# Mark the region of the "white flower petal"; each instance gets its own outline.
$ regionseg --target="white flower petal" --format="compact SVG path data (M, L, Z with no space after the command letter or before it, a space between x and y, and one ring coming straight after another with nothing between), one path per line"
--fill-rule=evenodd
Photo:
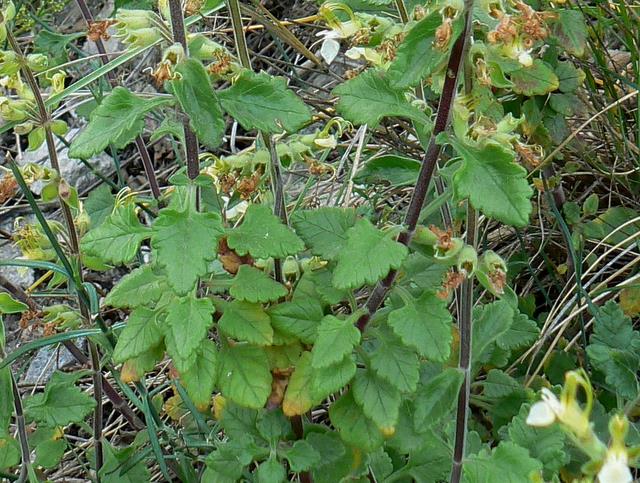
M320 51L320 55L325 61L328 65L332 63L338 54L340 49L340 43L332 38L326 37L322 44Z
M556 420L556 415L551 406L545 401L539 401L532 405L526 420L526 424L536 427L545 427L551 425Z
M626 457L621 457L614 455L609 455L605 463L598 474L598 479L599 483L631 483L633 479L631 472L627 464Z
M325 138L317 138L314 140L314 144L322 148L334 149L337 145L337 142L334 136L329 136Z
M531 55L528 51L524 51L519 54L518 59L519 63L525 67L530 67L533 63L533 59Z
M562 404L557 397L552 391L547 388L543 388L541 392L542 400L547 403L553 412L558 416L564 412L564 408Z
M359 47L353 47L351 48L345 52L345 56L351 59L356 60L360 59L365 53L365 48Z

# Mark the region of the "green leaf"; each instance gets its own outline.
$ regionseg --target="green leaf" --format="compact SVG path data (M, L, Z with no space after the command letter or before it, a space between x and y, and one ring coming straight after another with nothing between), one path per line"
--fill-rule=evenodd
M258 483L280 483L286 481L286 473L285 468L281 465L276 458L271 458L259 464L256 474Z
M429 118L418 108L412 105L407 99L403 91L392 88L382 72L373 69L369 69L356 77L341 84L333 90L333 94L340 97L335 109L348 120L356 124L367 124L372 128L378 125L383 118L393 116L409 118L419 123L429 123Z
M321 463L322 459L321 455L311 444L304 440L297 440L290 449L285 452L285 457L289 463L290 468L292 472L298 473L303 471L307 471Z
M458 368L448 368L428 381L427 383L420 387L416 395L414 421L416 430L420 430L433 425L437 423L452 410L457 400L459 391L464 379L463 373Z
M90 228L92 229L102 224L113 211L115 204L115 198L111 193L111 189L107 184L103 184L92 190L83 204L86 212L90 218Z
M304 102L288 88L286 80L282 77L275 77L263 72L257 74L249 70L244 70L231 87L218 93L223 107L231 115L246 129L256 129L266 133L295 132L311 121L311 112Z
M188 370L195 361L197 351L213 322L212 315L214 311L214 306L209 298L196 298L193 294L185 297L175 299L170 305L165 322L165 342L168 354L172 357L177 368L181 372Z
M390 333L382 335L379 340L380 346L370 355L371 365L372 369L381 377L385 379L402 392L415 392L419 378L419 369L420 365L415 351L403 345L397 337Z
M178 100L183 110L187 114L192 128L198 137L199 141L213 150L220 145L225 129L225 124L222 111L215 92L211 85L209 77L201 63L194 59L186 59L177 65L175 70L179 76L171 82L174 94Z
M242 406L256 409L263 408L271 392L272 376L269 370L268 357L263 349L255 346L238 344L238 345L225 347L220 351L218 380L222 393L233 401Z
M346 355L350 354L353 349L360 340L360 332L354 324L352 318L342 320L330 315L326 315L322 320L317 331L317 339L312 351L312 364L314 368L324 368L334 363L342 361Z
M352 380L356 373L356 364L352 354L348 354L339 362L320 369L313 368L313 371L310 390L314 400L319 401L336 392L344 387Z
M34 462L35 466L40 466L44 468L55 468L61 461L68 446L64 438L60 438L57 434L58 429L43 428L50 435L57 435L39 443L35 446L36 454L36 458ZM40 431L40 428L36 431L36 432Z
M553 21L552 28L552 35L558 39L559 45L569 53L576 56L581 57L584 55L586 47L588 35L584 16L581 11L563 9L556 12L557 16Z
M566 93L574 93L584 82L586 75L582 70L577 68L569 61L562 61L564 62L559 62L555 69L555 72L559 80L559 91Z
M487 304L474 311L474 321L472 329L472 361L474 365L483 362L487 361L487 356L495 345L495 341L509 330L513 321L514 313L510 305L505 300L500 300L489 304Z
M388 274L391 269L398 269L401 265L408 252L406 247L392 239L393 234L380 231L369 221L365 219L360 219L346 232L347 240L343 248L339 253L337 259L337 265L334 271L333 280L335 287L342 289L354 289L367 284L373 284Z
M453 184L455 197L460 200L468 198L473 206L488 216L510 225L517 226L526 226L532 211L532 206L530 201L533 191L526 179L527 173L526 169L515 162L513 153L503 146L493 142L488 142L483 145L471 145L449 136L447 139L462 158L462 166L453 174Z
M284 397L282 405L284 414L290 417L303 414L311 409L316 400L311 387L314 372L311 363L311 353L305 350L301 355L295 365L294 371L290 378Z
M23 303L12 298L10 294L6 292L0 292L0 314L15 314L23 312L29 309L29 306Z
M75 386L75 381L83 374L67 374L60 372L55 372L45 388L44 393L38 394L25 398L25 411L28 416L40 423L51 427L58 426L65 426L72 423L79 423L95 408L95 400Z
M559 88L559 80L553 71L541 59L535 59L532 65L528 67L523 67L515 71L510 73L510 78L513 84L513 91L518 94L522 94L526 96L544 95Z
M637 372L640 368L640 333L634 329L630 318L625 316L621 308L614 301L608 301L598 312L594 325L594 330L587 348L587 353L594 367L605 375L605 380L613 392L626 399L632 400L637 396L639 389L637 377Z
M12 437L8 436L0 437L0 470L9 468L18 464L21 460L21 456L20 447L18 441Z
M222 332L229 336L239 340L248 342L263 346L272 345L274 334L269 316L264 310L260 304L238 301L234 301L225 306L223 315L219 322L219 327Z
M355 210L347 208L323 207L317 209L298 211L291 217L291 222L297 233L304 241L309 248L312 254L319 256L326 260L333 260L339 253L347 239L346 231L354 225L356 219Z
M322 306L316 298L307 297L303 298L296 298L290 302L280 303L269 308L268 312L271 318L271 325L278 331L291 336L296 337L305 343L310 344L316 340L318 326L324 316Z
M94 109L91 115L89 124L73 141L69 150L69 157L87 159L100 153L110 144L119 149L123 148L135 139L142 131L144 127L144 116L150 111L160 106L165 105L171 102L165 98L144 98L136 96L124 87L117 86L105 97L100 105Z
M355 401L351 392L347 392L337 401L332 404L329 410L329 415L332 423L338 431L342 439L349 444L361 448L366 451L372 451L383 444L383 436L381 432L373 422L367 418L362 409Z
M361 184L379 184L384 183L394 187L412 185L416 182L421 163L414 159L396 155L382 155L368 160L364 166L358 171L354 177L354 182Z
M498 399L509 395L522 388L521 384L516 380L501 370L493 369L488 372L488 374L483 384L484 394L487 398L494 399Z
M130 262L136 255L142 242L151 236L151 230L140 223L136 211L136 207L133 203L116 208L106 219L102 224L91 230L82 238L81 245L83 251L90 255L94 256L107 263L120 264Z
M287 295L287 289L281 284L277 282L270 277L263 271L249 265L244 264L239 266L239 270L233 279L230 289L230 293L235 299L250 302L266 302L275 301Z
M122 363L129 359L134 358L156 346L162 341L163 334L157 322L157 312L144 307L139 307L132 311L127 321L127 324L119 337L113 353L113 360L117 363Z
M633 243L633 240L626 241L628 238L635 236L640 229L640 222L636 221L631 223L627 223L640 216L640 213L630 208L619 206L614 206L594 219L582 225L584 237L600 240L606 240L612 244L621 244L625 247ZM619 229L622 225L626 225L623 228Z
M395 426L398 420L399 410L401 399L400 393L394 385L379 377L371 370L358 371L352 385L353 398L362 408L363 413L374 422L383 433L388 434L393 434Z
M529 345L536 341L539 335L539 330L535 321L531 320L524 314L518 313L515 316L510 328L497 339L497 344L501 349L509 350L518 349L524 347L529 347Z
M210 260L216 259L218 239L223 233L219 215L212 213L200 213L191 208L181 212L167 209L161 210L153 226L152 245L156 252L158 263L166 269L169 283L177 293L182 295L192 290L199 277L207 273Z
M441 12L437 11L422 19L413 26L398 48L395 57L388 70L388 77L393 88L405 89L414 86L437 70L448 57L448 52L460 34L464 23L463 16L459 16L453 23L453 30L446 49L439 49L435 44L435 38L436 30L442 25L443 19Z
M453 340L451 318L446 302L438 297L433 293L427 291L422 294L420 298L411 300L407 299L404 306L389 313L388 324L405 345L415 348L422 356L430 360L442 362L449 358L451 351L451 344Z
M167 281L165 277L156 273L155 267L150 264L145 264L126 275L114 286L105 299L104 304L114 307L123 308L133 308L146 305L154 305L169 288Z
M570 461L570 454L565 446L565 434L558 425L552 425L548 427L533 427L527 424L526 421L530 408L530 404L526 404L521 407L518 415L505 427L501 428L500 433L503 440L507 441L511 441L519 446L527 449L531 457L535 458L543 464L546 471L545 478L547 480L551 479L553 475Z
M304 249L304 243L293 231L283 224L279 218L273 214L266 205L251 204L247 210L242 224L228 233L227 242L229 247L235 250L241 257L248 253L252 256L258 258L281 258L298 253Z
M482 450L479 454L468 457L464 463L463 472L463 483L493 483L497 482L520 483L527 483L531 481L530 474L539 472L542 468L542 463L530 457L527 450L510 442L503 442L489 454L487 450Z
M181 374L180 381L185 388L189 396L197 407L207 407L211 400L216 380L218 357L217 350L214 342L205 339L201 344L197 351L195 362L189 369Z
M104 458L104 464L99 473L102 482L107 483L139 483L145 481L150 481L150 476L149 472L145 466L144 460L139 461L132 466L129 464L136 455L137 449L132 446L121 448L114 448L108 441L103 444ZM125 465L128 469L125 472Z

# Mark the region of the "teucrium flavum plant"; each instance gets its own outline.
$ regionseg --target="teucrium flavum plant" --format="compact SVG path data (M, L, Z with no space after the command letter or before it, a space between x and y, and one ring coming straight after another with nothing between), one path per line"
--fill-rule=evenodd
M589 481L628 481L639 450L626 440L630 421L620 413L611 418L609 445L590 420L597 407L594 391L584 372L569 372L559 400L550 383L540 378L523 387L526 374L516 366L524 349L537 340L539 328L510 286L508 262L470 236L479 217L515 230L528 226L534 209L531 174L537 172L545 154L559 143L553 132L576 107L576 94L585 76L568 58L585 54L586 31L574 11L524 3L434 0L407 10L414 2L389 2L363 2L385 7L366 13L339 2L321 4L316 20L326 25L319 54L330 65L342 51L362 67L330 90L331 109L307 103L283 77L251 69L237 0L228 1L235 35L235 50L191 28L199 8L220 8L222 4L168 1L153 9L117 9L114 32L130 51L156 49L159 60L152 73L158 92L137 93L117 85L100 100L84 130L70 142L69 156L87 161L107 149L145 148L142 136L149 120L163 118L151 138L175 141L186 169L175 170L168 188L151 200L133 191L95 191L83 204L55 166L13 168L23 187L44 180L41 201L61 200L69 232L55 222L24 226L18 241L25 257L55 268L54 286L65 286L78 297L80 315L67 304L48 309L57 330L100 327L86 333L97 346L93 380L115 398L102 376L100 357L119 380L151 436L135 440L134 448L144 448L144 456L128 464L133 450L95 444L97 476L109 482L124 463L130 478L148 478L145 460L155 460L166 479L171 473L186 481L368 481L556 481L568 474ZM11 393L13 382L5 364L0 370L0 470L19 463L22 449L7 429L14 410L37 428L22 450L36 449L35 467L55 467L66 449L64 428L83 421L98 403L75 386L84 373L56 373L43 392L25 400L24 409ZM337 169L325 161L345 133L360 128L359 160L366 132L398 120L425 152L420 161L392 154L370 158L330 206L314 207L283 192L282 169L306 165L315 177ZM0 97L0 114L34 148L66 133L66 124L50 115L67 92L61 79L39 87L32 73L46 68L46 58L14 48L0 52L0 71L14 95ZM637 400L638 334L612 301L599 314L586 354L610 390L628 404ZM381 216L353 199L360 186L412 186L410 201ZM100 300L94 285L83 281L83 269L99 271L125 267L127 272ZM147 376L165 356L171 361L170 398L146 390ZM228 120L257 137L255 143L234 154L218 155L228 136ZM447 203L467 210L467 221L434 222L433 211ZM29 308L12 299L0 299L0 313L26 312ZM12 3L3 10L2 37L11 36ZM125 323L104 324L104 313L121 315ZM457 300L467 300L467 316L455 308ZM103 438L94 414L94 441ZM568 455L573 444L587 456ZM160 409L176 423L161 421ZM38 89L49 89L46 103ZM543 390L540 402L531 387Z

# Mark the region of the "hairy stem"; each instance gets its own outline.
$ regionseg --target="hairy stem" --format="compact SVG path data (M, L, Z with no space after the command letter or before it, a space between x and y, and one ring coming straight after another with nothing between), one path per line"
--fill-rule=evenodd
M51 120L34 75L24 60L24 55L12 32L7 30L7 40L16 54L23 59L21 63L21 71L27 82L34 96L35 103L39 113L39 122L45 132L45 139L52 168L60 174L61 171L56 148L50 124ZM96 403L96 407L94 411L94 440L96 456L96 474L103 466L102 439L102 393L100 361L97 349L93 344L92 367L94 383L94 396ZM71 209L59 193L58 198L67 228L69 243L69 247L74 265L70 273L77 281L77 286L82 286L83 281L82 268L80 260L79 240ZM86 323L90 323L92 319L89 306L82 296L78 293L78 303L81 314Z
M397 241L408 246L414 234L430 183L433 177L442 148L436 141L437 136L446 130L449 124L450 113L456 93L459 73L461 66L466 43L470 32L471 20L471 1L466 1L465 6L465 29L453 46L447 68L447 74L439 102L434 128L427 149L423 158L417 181L404 220L405 229L398 237ZM392 270L383 280L378 283L370 295L365 305L366 312L358 321L357 326L363 332L374 313L377 311L389 292L397 275L397 270Z
M197 138L190 125L189 119L183 114L182 119L185 141L185 147L187 170L188 179L194 180L200 173L199 163L199 151ZM169 5L172 30L174 42L181 44L184 50L186 56L188 56L188 49L181 0L169 0Z
M157 199L161 198L161 193L153 165L144 141L141 134L134 140L142 162L152 195ZM94 20L93 16L85 0L75 0L81 12L88 28ZM100 61L105 66L108 62L107 52L102 41L99 37L95 42L97 50L101 54ZM108 71L106 75L111 85L115 87L116 79L113 71Z
M462 370L464 376L463 383L460 390L457 405L455 437L452 466L451 481L457 483L461 480L462 472L462 465L465 453L469 407L471 376L472 321L473 309L474 278L470 276L463 281L459 294L458 321L460 336L460 350L458 367ZM471 204L467 201L467 213L465 243L475 248L477 244L478 230L478 214ZM473 86L473 69L468 56L469 42L466 42L463 54L463 74L465 95L471 95ZM471 123L476 117L472 116Z

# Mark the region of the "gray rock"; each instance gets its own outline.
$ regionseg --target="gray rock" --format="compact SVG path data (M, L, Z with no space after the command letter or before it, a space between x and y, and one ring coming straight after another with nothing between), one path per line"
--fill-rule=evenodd
M34 283L34 272L32 269L24 267L5 266L1 267L2 275L12 283L25 289ZM21 254L20 250L11 242L7 242L6 244L0 246L0 259L11 260L18 258Z
M56 370L63 369L76 363L76 359L72 355L62 344L58 346L47 346L40 349L32 360L22 380L26 384L45 384ZM86 343L85 338L74 341L80 348L84 350Z
M67 147L56 139L56 145L61 171L61 176L66 180L68 184L75 187L80 193L87 188L99 178L83 163L77 159L69 158ZM26 151L17 160L19 165L23 166L29 163L36 163L50 167L47 147L44 143L37 151ZM114 168L113 158L104 153L87 161L88 164L92 166L94 170L105 175ZM65 138L70 142L80 131L80 129L71 129ZM43 187L42 183L33 183L32 190L35 194L39 195Z

